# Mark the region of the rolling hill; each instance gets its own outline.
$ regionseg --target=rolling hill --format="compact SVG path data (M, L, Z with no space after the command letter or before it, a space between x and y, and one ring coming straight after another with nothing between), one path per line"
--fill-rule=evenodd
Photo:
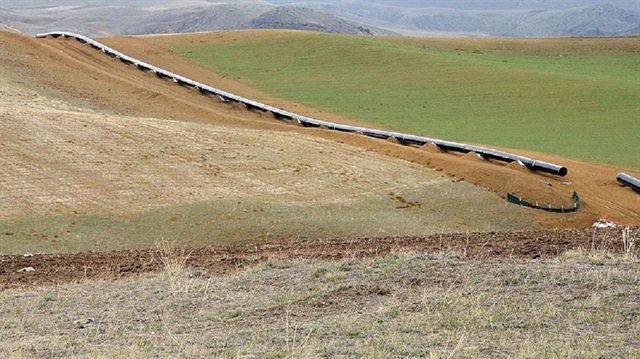
M280 1L289 5L302 6L328 12L343 18L392 30L409 35L443 35L495 37L546 37L569 36L602 36L638 34L638 24L640 24L640 6L626 6L622 3L554 2L529 1L507 2L470 2L466 1L440 2L435 1L415 2L351 1L347 2L329 1Z
M4 9L0 6L0 23L31 35L53 29L72 31L92 36L128 34L156 34L196 32L222 30L277 28L309 30L338 33L369 35L378 34L390 35L396 33L342 19L325 12L299 7L279 7L263 2L243 2L213 3L206 1L183 2L166 4L142 1L138 3L97 3L90 5L82 5L72 2L60 2L66 6L55 6L51 4L35 3L30 6L21 3L17 9Z
M307 129L280 122L270 115L247 111L136 69L76 41L37 40L1 31L2 95L0 99L0 144L3 154L0 160L1 202L9 204L0 210L0 253L100 251L152 247L157 240L174 238L191 247L298 238L353 237L367 235L410 235L440 232L535 228L540 226L527 216L525 208L513 207L493 192L450 177L410 160L412 156L428 154L425 150L405 149L400 145L354 135ZM145 54L146 60L205 82L221 85L229 90L246 94L246 86L193 66L153 45L133 48L117 46L125 51ZM386 151L407 152L398 156L389 156ZM526 173L501 169L517 177ZM496 207L494 211L484 212L486 206ZM470 160L471 167L484 165Z
M171 49L200 65L230 76L237 76L269 93L398 131L432 137L545 152L590 161L639 169L640 165L634 134L640 132L638 98L638 74L640 43L631 38L601 39L489 40L436 39L336 36L313 33L291 33L287 36L221 43L215 46L200 44L176 47Z
M226 103L136 69L74 40L40 40L0 31L0 58L2 149L0 180L3 184L0 232L4 235L0 247L2 253L92 251L148 248L161 239L174 238L191 247L325 237L424 235L443 232L496 231L537 228L587 227L603 216L624 223L638 224L640 209L632 191L617 184L614 179L619 169L535 152L510 150L530 157L568 166L569 176L560 178L477 158L474 154L456 155L429 148L418 148L352 134L302 128L277 121L271 116ZM171 49L189 44L220 45L256 41L268 45L268 40L318 34L283 31L260 31L149 37L104 38L105 43L140 59L231 92L314 117L350 124L356 120L261 92L235 76L215 73L188 62ZM560 215L525 209L505 202L505 194L512 191L526 199L555 206L571 207L570 194L575 190L582 196L580 212ZM488 52L496 43L474 40L472 45ZM447 42L440 48L452 47L460 51L461 40ZM579 51L580 47L562 41L564 50ZM307 44L323 45L317 38L305 38Z
M640 210L637 195L611 181L616 168L535 153L528 155L568 165L571 174L562 179L480 159L474 155L458 156L431 148L401 146L395 141L300 127L200 92L120 61L75 40L34 38L0 31L0 292L0 357L101 357L116 358L163 357L355 358L422 357L525 357L636 358L640 353L638 227L591 229L591 221L604 215L638 225ZM189 62L171 50L177 47L285 39L296 31L262 31L108 38L100 40L123 52L166 69L231 92L314 117L353 124L354 120L262 92L237 75L219 74ZM547 214L506 203L501 197L507 188L528 196L561 201L569 190L578 189L583 200L579 213ZM491 51L495 43L445 41L439 47ZM542 226L554 230L530 230ZM561 230L557 227L588 227Z
M149 34L222 30L279 28L366 35L391 35L396 34L501 37L605 36L639 34L640 7L630 2L612 0L601 3L583 0L557 2L547 1L401 1L392 1L264 1L258 0L230 1L194 0L176 2L141 0L128 2L99 0L89 3L71 0L39 1L24 1L4 0L0 6L0 24L31 34L53 30L68 30L88 35Z

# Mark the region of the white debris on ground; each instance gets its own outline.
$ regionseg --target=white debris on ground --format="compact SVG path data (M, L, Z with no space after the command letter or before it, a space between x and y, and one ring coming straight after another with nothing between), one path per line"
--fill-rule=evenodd
M592 224L592 227L597 228L610 228L627 227L627 225L616 223L612 221L602 218Z

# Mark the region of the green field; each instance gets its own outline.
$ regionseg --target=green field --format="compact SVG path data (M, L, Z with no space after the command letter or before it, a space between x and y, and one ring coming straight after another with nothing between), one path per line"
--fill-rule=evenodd
M294 238L356 237L430 235L435 233L509 231L538 228L525 211L513 209L507 202L489 193L474 190L473 186L460 182L453 184L447 181L438 187L428 186L420 190L397 192L420 203L418 207L398 208L398 203L385 196L362 196L348 205L348 210L338 205L317 203L309 200L309 205L293 204L271 199L259 200L232 199L163 207L128 216L105 213L64 216L27 216L14 220L0 222L0 254L36 253L103 252L107 251L152 248L159 242L180 240L180 244L193 248L211 245L222 245ZM439 208L439 211L425 211L424 208ZM485 211L486 205L492 208L491 214Z
M637 148L637 139L640 133L640 41L635 39L622 40L619 51L603 51L599 48L574 44L582 39L566 39L564 45L556 40L553 45L510 42L482 51L473 49L473 40L466 40L472 46L464 49L439 41L346 36L291 32L268 38L252 38L216 45L192 45L172 49L191 61L249 83L266 93L403 132L453 140L540 151L588 161L636 169L640 169L640 152Z

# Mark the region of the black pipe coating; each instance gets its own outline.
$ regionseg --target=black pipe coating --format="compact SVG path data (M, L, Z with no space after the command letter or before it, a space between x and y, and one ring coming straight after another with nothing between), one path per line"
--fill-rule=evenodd
M617 181L623 185L629 187L635 191L640 193L640 180L625 173L619 173L617 176Z

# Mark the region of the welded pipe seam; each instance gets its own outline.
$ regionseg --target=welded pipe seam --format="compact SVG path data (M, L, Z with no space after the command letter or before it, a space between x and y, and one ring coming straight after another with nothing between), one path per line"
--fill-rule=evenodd
M384 131L329 122L304 116L242 97L195 81L128 56L88 37L70 32L56 31L37 34L35 38L55 37L74 38L82 43L86 43L112 57L118 58L124 63L135 65L138 69L152 71L160 77L166 77L181 85L188 85L202 92L218 96L222 100L243 103L248 109L258 109L265 112L271 112L277 117L295 121L306 127L325 127L329 129L344 132L357 133L376 138L385 139L393 137L402 144L411 145L418 145L433 144L442 150L466 153L473 152L480 154L483 158L501 161L510 163L516 161L533 170L549 173L560 176L565 176L568 172L566 167L484 147L470 145L449 141L395 132Z

